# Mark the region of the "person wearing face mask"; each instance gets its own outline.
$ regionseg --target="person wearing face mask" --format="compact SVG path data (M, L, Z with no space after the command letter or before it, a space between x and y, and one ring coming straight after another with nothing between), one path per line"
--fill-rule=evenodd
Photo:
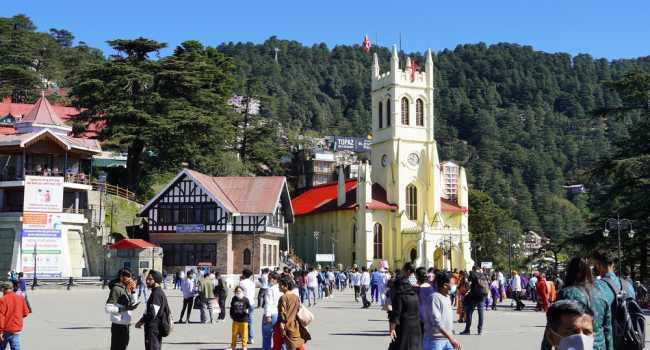
M232 328L231 349L236 349L238 335L241 340L243 350L247 350L248 340L248 322L251 305L248 299L245 295L242 287L238 286L235 289L235 293L231 301L230 310L230 315L233 321Z
M561 300L551 305L548 310L547 315L547 323L545 333L545 337L552 347L559 350L567 350L571 349L578 350L590 350L594 349L593 322L593 312L590 308L575 300Z
M567 300L580 303L588 308L592 311L593 347L594 350L613 350L613 345L611 315L609 304L598 288L594 286L592 272L587 259L580 257L573 257L567 264L565 281L566 285L562 290L560 290L557 297L558 301ZM550 350L553 346L548 337L544 337L541 348L543 350Z

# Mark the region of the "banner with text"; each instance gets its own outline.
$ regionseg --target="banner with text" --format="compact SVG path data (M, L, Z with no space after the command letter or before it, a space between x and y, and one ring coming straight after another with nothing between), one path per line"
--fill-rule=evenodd
M33 276L35 268L38 277L61 277L63 274L64 264L63 253L63 243L61 230L37 229L23 229L21 235L21 255L22 271L29 276Z
M58 213L63 211L64 177L33 176L25 176L24 201L23 211L28 212L54 212Z

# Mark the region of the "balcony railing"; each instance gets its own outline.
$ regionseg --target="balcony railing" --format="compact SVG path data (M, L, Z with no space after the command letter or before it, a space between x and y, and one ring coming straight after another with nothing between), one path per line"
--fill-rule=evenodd
M90 179L85 173L72 173L64 174L63 172L55 171L25 171L25 175L38 176L65 177L65 182L90 185L91 184ZM3 171L5 172L0 172L0 181L23 181L25 177L21 174L18 174L14 172Z

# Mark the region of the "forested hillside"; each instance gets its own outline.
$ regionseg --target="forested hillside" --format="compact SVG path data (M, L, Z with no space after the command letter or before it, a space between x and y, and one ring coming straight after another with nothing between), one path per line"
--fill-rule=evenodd
M457 160L468 168L472 187L488 193L499 206L510 209L522 228L566 235L585 233L584 216L588 214L585 195L567 196L564 186L587 181L583 173L599 159L613 153L612 141L626 136L630 120L600 117L598 110L622 105L618 94L604 86L603 82L619 79L624 73L635 69L650 70L650 58L610 61L585 55L553 54L535 51L532 47L506 43L488 46L484 44L462 45L453 50L445 50L435 55L436 97L435 132L442 158ZM272 102L264 112L266 116L280 120L283 125L301 130L316 130L322 134L365 136L370 130L370 78L371 58L357 46L338 46L331 49L322 44L306 47L297 42L271 38L262 44L230 43L219 46L219 51L232 58L237 67L240 81L257 80L261 90L256 93L272 97ZM383 71L388 69L389 52L387 48L372 49L378 52ZM401 58L414 57L421 66L424 62L422 54L401 53ZM274 48L278 48L278 64L274 59Z
M166 45L145 39L111 42L118 55L108 58L79 41L75 46L72 33L60 29L41 34L27 17L0 18L0 92L19 101L33 101L43 86L62 86L71 91L71 102L90 109L88 118L109 116L109 126L102 136L108 144L130 150L138 172L131 175L130 186L149 186L152 177L175 172L182 163L212 174L257 173L285 173L278 159L289 147L293 135L311 131L323 135L366 136L370 131L370 79L371 57L356 46L306 45L272 37L262 44L226 43L211 49L191 40L178 46L170 56L158 58L156 52ZM468 168L471 188L488 193L492 201L516 220L505 219L501 228L538 230L557 238L581 234L588 230L585 221L590 212L587 194L567 195L564 185L590 183L587 172L599 160L617 153L616 141L626 139L631 125L640 119L640 113L627 114L623 119L599 112L623 105L619 95L604 84L634 70L650 71L650 58L610 61L585 55L553 54L536 51L531 47L505 43L488 46L484 44L461 45L435 54L436 101L435 132L442 158L455 160ZM247 125L242 123L242 116L228 108L226 101L233 93L261 100L260 115ZM382 70L388 69L389 48L372 48L379 54ZM242 137L252 140L243 157L237 146ZM401 53L402 63L407 55L424 65L423 53ZM148 188L133 188L143 194Z

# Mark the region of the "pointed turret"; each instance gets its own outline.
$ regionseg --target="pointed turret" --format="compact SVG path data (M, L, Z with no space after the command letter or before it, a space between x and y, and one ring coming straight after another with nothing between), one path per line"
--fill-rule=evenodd
M425 65L425 69L427 77L427 82L431 84L433 83L433 72L434 68L432 54L431 49L428 49L427 51Z
M373 53L373 59L372 74L374 79L378 79L380 75L380 70L379 65L377 52Z
M51 129L53 132L61 134L67 134L73 129L65 124L56 113L54 109L45 96L45 92L41 91L41 96L34 105L32 109L19 120L16 124L16 131L18 134L27 133L44 129Z
M396 45L393 45L391 60L391 74L393 77L393 79L396 79L399 69L399 58L398 54L397 47Z

